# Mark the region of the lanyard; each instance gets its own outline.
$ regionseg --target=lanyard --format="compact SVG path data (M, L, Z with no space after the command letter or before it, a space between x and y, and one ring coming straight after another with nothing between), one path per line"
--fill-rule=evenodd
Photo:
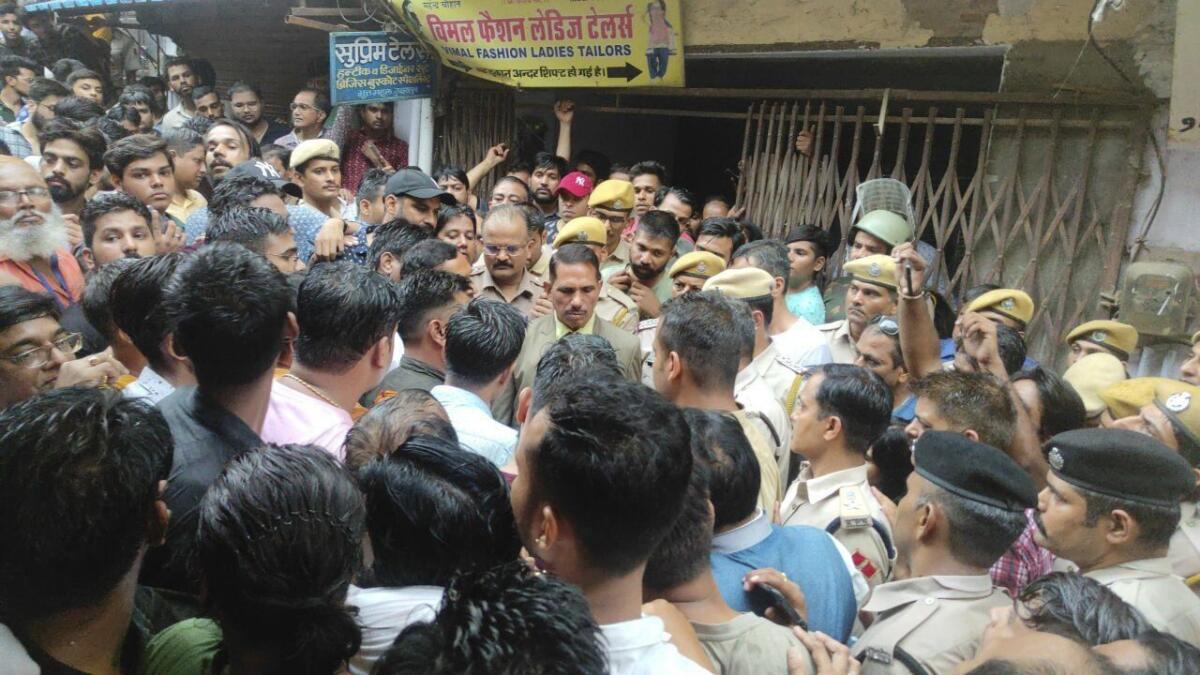
M51 296L61 310L66 310L67 306L60 301L56 290L44 276L30 263L30 269L38 282ZM59 268L57 254L52 254L50 258L51 270L53 275L65 294L69 295L70 291L68 285Z

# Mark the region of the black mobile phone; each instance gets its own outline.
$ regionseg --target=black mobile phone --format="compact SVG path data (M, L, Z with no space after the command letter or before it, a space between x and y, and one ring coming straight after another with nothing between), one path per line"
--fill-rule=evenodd
M807 631L808 626L801 616L780 591L769 585L760 583L755 585L750 592L750 601L751 607L755 614L765 617L766 608L775 608L777 617L783 617L791 625L799 626Z
M912 267L910 262L905 261L904 265L904 269L906 277L907 289L907 295L911 297L915 295L915 290L912 277Z

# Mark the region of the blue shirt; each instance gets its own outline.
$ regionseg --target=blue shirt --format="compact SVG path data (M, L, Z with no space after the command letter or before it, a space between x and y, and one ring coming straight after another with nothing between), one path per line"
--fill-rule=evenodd
M474 393L461 388L445 385L437 385L429 392L443 406L463 448L487 458L498 467L502 467L508 463L515 452L518 436L516 430L498 422L493 418L490 406Z
M805 319L815 326L826 323L826 310L823 298L815 283L802 291L786 294L786 304L789 311L794 315Z
M289 205L288 210L288 222L294 232L299 259L307 264L313 253L315 245L315 238L321 227L329 218L311 207L304 205ZM184 228L188 244L193 244L205 234L209 218L209 211L207 207L202 207L193 211L186 221ZM346 248L346 258L358 264L366 264L368 249L365 240L365 228L360 228L357 243Z
M892 415L893 423L898 423L906 425L914 419L915 415L915 411L916 395L910 395L902 404L894 409Z
M940 340L940 357L942 362L953 362L956 350L956 345L953 338L945 338ZM1040 365L1037 361L1027 356L1022 365L1022 370L1029 370Z
M735 529L715 535L710 561L718 589L730 607L739 612L753 611L752 596L743 590L742 579L748 573L757 569L769 567L783 572L803 590L807 602L809 630L823 632L843 643L847 640L856 617L857 605L850 573L831 535L818 528L800 525L784 527L770 523L768 517L760 510L755 519Z

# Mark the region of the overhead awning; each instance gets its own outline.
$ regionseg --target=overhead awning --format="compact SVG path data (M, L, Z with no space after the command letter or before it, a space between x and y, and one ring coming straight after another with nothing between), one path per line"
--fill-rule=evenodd
M56 11L75 14L82 13L96 13L134 9L149 5L159 5L166 4L176 0L44 0L27 4L24 8L24 12L33 12Z

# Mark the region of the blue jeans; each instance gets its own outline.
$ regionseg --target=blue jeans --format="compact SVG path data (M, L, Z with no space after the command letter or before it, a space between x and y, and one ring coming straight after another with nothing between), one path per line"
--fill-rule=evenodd
M659 79L665 76L667 69L669 50L668 48L654 48L647 50L646 54L650 79Z

